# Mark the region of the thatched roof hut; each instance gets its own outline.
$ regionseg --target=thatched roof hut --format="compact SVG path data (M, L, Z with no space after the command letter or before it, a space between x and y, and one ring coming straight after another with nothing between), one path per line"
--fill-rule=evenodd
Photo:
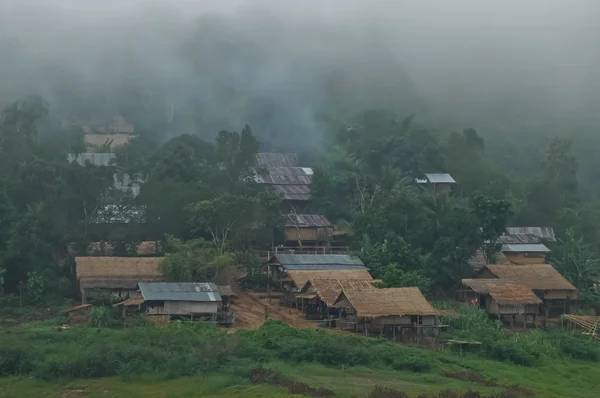
M287 270L287 278L297 287L304 287L309 280L323 279L338 280L362 280L366 281L373 280L373 278L365 267L353 267L349 269L318 270Z
M301 291L302 294L311 292L323 302L326 306L333 306L333 305L343 290L374 290L378 289L373 285L374 282L372 278L367 280L365 279L311 279L307 281Z
M501 305L536 305L542 302L533 292L530 288L524 285L506 281L501 279L462 279L463 286L470 288L476 293L484 295L488 295L496 302Z
M485 266L478 278L497 278L523 285L535 290L557 290L576 291L576 288L566 279L550 264L543 264L511 265L491 264Z
M162 275L159 268L161 257L76 257L76 274L82 289L89 288L128 289L136 289L138 282L147 282L156 281L162 279Z
M358 317L371 318L394 316L421 315L436 316L438 312L431 305L425 298L417 287L407 287L405 288L397 288L366 290L343 290L334 303L334 307L342 307L350 305Z

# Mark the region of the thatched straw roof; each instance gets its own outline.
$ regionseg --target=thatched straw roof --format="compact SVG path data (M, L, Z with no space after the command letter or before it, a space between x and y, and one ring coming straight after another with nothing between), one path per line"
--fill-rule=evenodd
M516 265L504 265L497 264L493 265L488 265L484 268L495 276L508 282L512 282L526 286L534 290L575 290L577 289L555 269L550 264L531 264L515 266Z
M163 277L158 267L162 257L76 257L76 274L82 288L123 288L132 289L136 288L138 282L147 282L159 280Z
M499 305L517 305L540 304L541 300L537 297L529 287L500 279L463 279L462 284L469 287L474 291L480 294L490 295Z
M373 290L377 289L373 284L373 280L355 279L310 279L304 286L301 292L305 292L312 287L319 298L328 306L332 306L343 290Z
M334 307L339 307L342 302L347 300L355 311L358 317L371 317L417 315L437 315L438 311L432 307L417 287L408 287L406 288L396 288L369 290L344 290L335 302Z
M302 288L308 280L315 279L335 279L346 280L350 279L357 280L372 280L372 277L366 268L360 267L354 267L355 269L325 270L288 270L287 275L289 280L294 282L297 287Z

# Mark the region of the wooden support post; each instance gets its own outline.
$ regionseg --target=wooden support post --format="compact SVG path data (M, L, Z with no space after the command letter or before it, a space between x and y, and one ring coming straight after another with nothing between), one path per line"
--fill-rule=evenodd
M527 324L528 314L525 313L525 315L524 313L525 317L523 327L525 329L527 328Z
M83 288L81 289L82 299L82 304L87 304L87 293L85 288Z
M515 320L515 316L514 313L510 319L510 327L513 328L514 326Z
M395 343L396 339L396 326L397 325L393 324L393 340Z

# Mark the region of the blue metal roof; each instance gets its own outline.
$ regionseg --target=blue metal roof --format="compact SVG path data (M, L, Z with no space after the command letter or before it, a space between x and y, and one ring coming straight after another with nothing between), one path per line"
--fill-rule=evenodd
M322 255L318 254L275 254L274 257L278 263L287 268L291 265L341 265L364 266L363 262L357 257L344 254L326 254Z
M151 283L139 282L138 287L145 301L183 301L206 302L213 302L222 300L217 287L214 283L173 283L163 282Z

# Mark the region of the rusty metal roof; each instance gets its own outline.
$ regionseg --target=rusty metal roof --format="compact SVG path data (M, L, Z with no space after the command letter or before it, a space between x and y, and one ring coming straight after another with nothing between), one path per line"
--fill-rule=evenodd
M544 240L552 241L556 241L555 233L552 227L507 227L506 230L507 234L529 234L534 235Z
M265 152L257 154L257 161L258 165L270 168L279 167L295 167L299 165L299 157L298 153L284 153Z
M307 185L312 183L313 170L311 168L303 167L278 167L276 168L269 169L267 175L261 176L260 175L255 177L256 182L263 184L271 184L278 185L283 184L290 185Z
M310 189L309 185L273 185L274 189L283 196L284 200L289 200L306 201L310 199Z
M498 238L497 243L502 244L537 244L541 243L540 238L535 235L531 234L503 234Z
M316 214L287 214L286 218L286 222L285 226L288 227L310 228L317 227L323 227L321 228L333 227L333 225L325 216Z

